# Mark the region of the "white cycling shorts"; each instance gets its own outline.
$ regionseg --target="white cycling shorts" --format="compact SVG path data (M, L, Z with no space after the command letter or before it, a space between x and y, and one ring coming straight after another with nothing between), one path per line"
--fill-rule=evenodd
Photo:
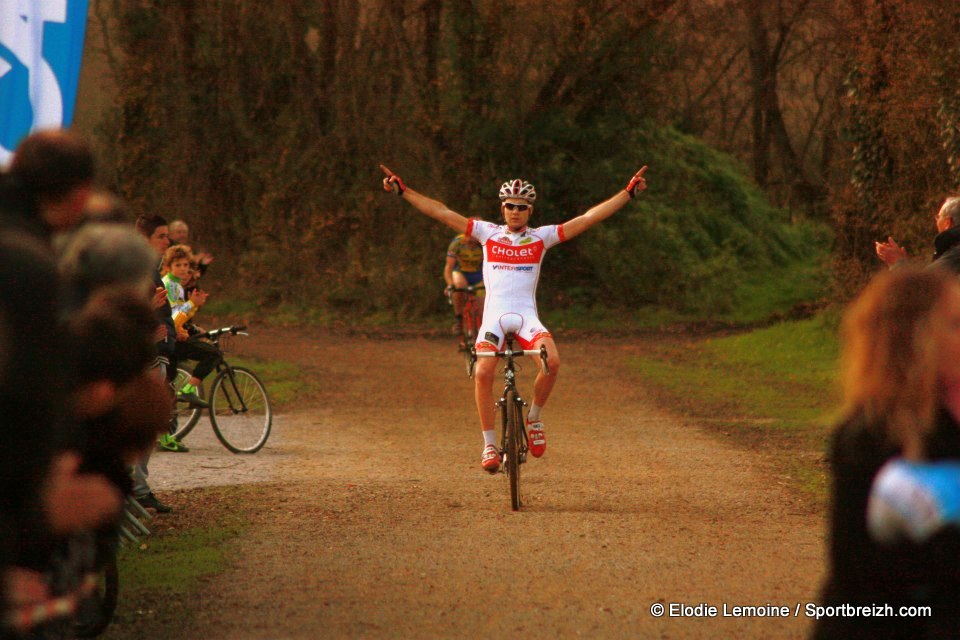
M477 335L476 346L477 351L498 351L503 348L506 334L511 332L515 334L518 343L524 349L533 349L537 340L547 337L552 337L550 333L539 320L534 309L530 309L525 312L500 312L494 309L489 308L484 311L483 321Z

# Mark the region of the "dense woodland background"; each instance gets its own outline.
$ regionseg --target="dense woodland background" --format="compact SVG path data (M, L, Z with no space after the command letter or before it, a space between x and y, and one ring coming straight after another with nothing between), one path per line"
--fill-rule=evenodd
M306 303L337 311L383 311L415 317L441 309L443 251L452 234L380 189L379 163L384 162L418 190L469 216L496 219L499 183L518 175L535 183L539 194L534 224L562 222L617 191L640 165L649 164L647 194L601 226L550 253L539 297L557 306L634 308L651 304L708 317L739 305L759 278L790 287L782 274L811 261L828 265L830 299L843 300L879 267L872 242L893 234L916 256L931 253L935 210L960 179L960 4L950 0L586 0L304 0L196 2L192 0L93 0L92 9L119 92L99 134L106 140L108 179L139 211L186 218L243 287L260 302Z

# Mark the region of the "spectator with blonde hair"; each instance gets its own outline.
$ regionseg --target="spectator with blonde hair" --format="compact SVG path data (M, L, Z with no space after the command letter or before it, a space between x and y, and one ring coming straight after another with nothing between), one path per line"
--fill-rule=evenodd
M871 537L867 524L867 505L873 482L880 469L891 459L934 460L960 457L960 408L951 393L960 379L960 281L943 271L908 268L887 271L876 278L847 310L842 325L845 414L831 439L829 461L832 478L829 532L829 571L823 594L824 607L878 605L932 607L932 617L824 617L817 622L814 638L895 638L957 637L959 623L956 602L960 580L960 529L946 530L923 542L907 539L886 543Z

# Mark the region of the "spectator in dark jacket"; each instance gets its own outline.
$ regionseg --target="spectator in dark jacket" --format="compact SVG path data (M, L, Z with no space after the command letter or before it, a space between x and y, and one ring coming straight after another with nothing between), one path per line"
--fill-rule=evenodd
M821 602L826 607L889 605L896 615L903 606L932 607L931 617L843 615L839 610L817 622L814 638L960 638L960 530L951 526L925 541L902 540L889 544L873 540L867 530L867 504L874 478L886 462L897 455L916 460L960 459L960 409L949 393L960 379L960 281L940 270L919 270L909 267L885 272L872 282L848 310L843 322L845 416L831 438L829 461L832 478L829 526L829 571Z
M948 197L941 206L935 218L935 222L938 233L934 240L934 252L931 260L935 262L941 259L951 250L960 247L960 197ZM907 257L906 250L897 244L891 236L886 242L876 242L876 252L879 258L891 268L903 262ZM956 259L951 261L951 266Z

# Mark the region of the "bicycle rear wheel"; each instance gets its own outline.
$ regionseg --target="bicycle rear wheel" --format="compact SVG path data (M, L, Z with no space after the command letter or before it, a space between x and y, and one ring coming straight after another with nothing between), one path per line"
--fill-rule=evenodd
M177 427L173 435L179 439L184 437L190 433L200 419L203 409L191 405L185 402L177 401L175 410L177 421ZM190 372L182 368L178 367L176 376L172 383L175 394L181 388L190 380L191 376ZM197 385L197 394L201 399L205 399L205 394L202 385Z
M520 455L521 451L520 442L522 426L520 419L521 413L515 389L508 389L505 394L503 409L505 446L506 452L506 472L509 478L512 510L517 511L521 506L520 479Z
M223 445L233 453L255 453L263 447L269 436L272 425L272 410L267 392L263 384L253 372L244 367L228 367L218 374L211 389L210 404L210 417L214 432Z

